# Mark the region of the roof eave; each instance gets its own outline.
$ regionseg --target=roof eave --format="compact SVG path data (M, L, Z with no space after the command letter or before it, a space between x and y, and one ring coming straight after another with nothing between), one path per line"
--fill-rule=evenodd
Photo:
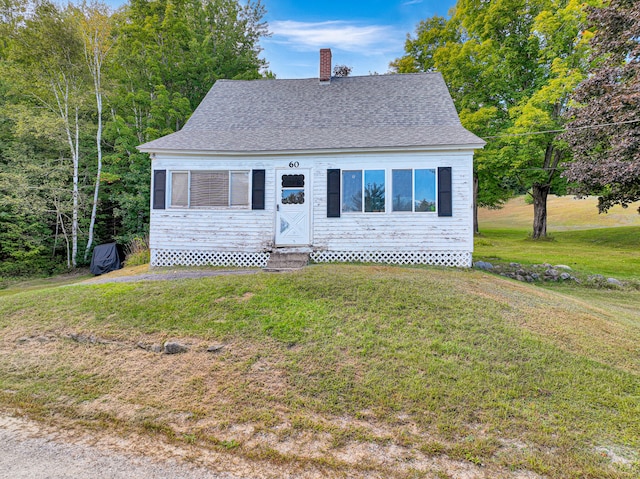
M187 149L157 148L144 148L144 145L137 147L139 151L152 154L176 154L194 156L200 156L204 155L213 156L249 156L254 157L263 156L289 156L314 155L331 155L338 154L404 152L450 151L459 151L463 150L467 151L481 149L485 146L485 142L480 143L433 145L404 146L392 147L362 147L323 149L269 150L209 150Z

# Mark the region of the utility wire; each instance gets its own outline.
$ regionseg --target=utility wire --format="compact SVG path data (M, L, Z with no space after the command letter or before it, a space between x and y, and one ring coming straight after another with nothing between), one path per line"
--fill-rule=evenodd
M481 139L486 140L507 137L515 137L535 135L551 133L560 133L569 131L573 131L587 129L621 125L640 122L640 119L635 119L621 122L617 122L601 124L597 125L590 125L572 128L568 128L555 130L549 130L533 132L519 133L508 134L508 133L492 136L488 136Z

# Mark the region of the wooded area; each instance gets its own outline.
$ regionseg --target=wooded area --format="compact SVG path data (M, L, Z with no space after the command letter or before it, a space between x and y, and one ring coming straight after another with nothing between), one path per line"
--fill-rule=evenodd
M148 155L137 152L135 146L180 129L215 81L220 78L255 79L262 77L266 62L260 58L259 40L269 32L263 18L265 11L259 1L241 5L237 0L194 0L186 1L134 0L115 12L100 2L63 6L48 1L10 0L0 6L0 262L0 276L36 274L85 263L93 245L113 238L123 243L146 234L148 228L150 163Z
M132 0L116 12L99 2L61 5L46 0L5 0L0 6L0 276L41 274L86 263L92 246L112 238L125 243L148 232L150 163L147 155L138 152L135 146L180 129L216 80L273 78L261 56L260 39L269 34L261 1L244 3L234 0ZM475 182L478 206L498 207L515 193L530 192L534 207L533 238L546 237L546 199L548 194L600 195L600 210L640 200L640 92L640 4L633 0L494 0L459 0L449 18L435 16L419 22L414 36L408 36L404 56L390 63L395 72L441 71L449 87L464 126L488 141L487 147L475 154Z

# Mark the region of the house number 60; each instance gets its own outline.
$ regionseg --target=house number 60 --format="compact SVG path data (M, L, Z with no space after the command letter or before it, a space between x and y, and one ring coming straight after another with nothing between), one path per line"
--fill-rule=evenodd
M298 168L299 166L299 162L297 161L293 162L293 161L289 163L289 167L292 168Z

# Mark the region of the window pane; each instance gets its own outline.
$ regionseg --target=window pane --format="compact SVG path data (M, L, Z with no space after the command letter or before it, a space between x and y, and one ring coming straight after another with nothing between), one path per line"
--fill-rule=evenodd
M249 206L249 172L231 172L231 206Z
M412 211L412 170L392 170L392 191L393 195L392 202L393 203L392 207L393 211Z
M358 170L356 171L343 171L343 184L342 207L343 212L362 212L362 171Z
M282 190L281 200L282 204L304 204L305 200L304 189L291 188L287 188Z
M415 212L436 212L436 176L435 169L417 169L415 172Z
M175 206L188 207L188 172L173 172L171 175L171 206Z
M385 170L367 170L365 173L365 189L364 193L365 199L365 212L385 212Z
M229 171L191 171L191 190L190 207L229 206Z

